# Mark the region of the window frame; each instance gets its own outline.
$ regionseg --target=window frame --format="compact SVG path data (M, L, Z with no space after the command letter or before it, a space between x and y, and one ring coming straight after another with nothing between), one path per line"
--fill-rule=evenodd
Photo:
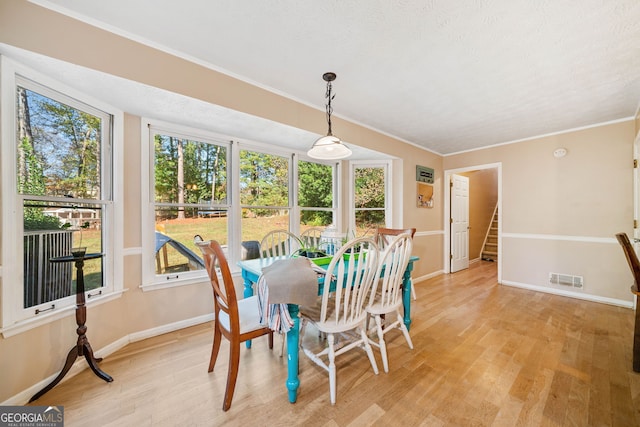
M148 291L201 283L207 274L205 269L182 272L177 275L175 273L157 274L153 267L155 254L155 217L156 207L166 207L168 203L155 203L155 162L154 135L158 133L170 136L223 146L226 148L227 174L227 202L215 205L227 209L227 235L230 243L234 225L232 201L234 197L232 187L235 180L231 165L232 160L233 140L225 136L199 129L158 120L142 118L141 139L144 148L141 156L142 166L142 186L141 209L143 221L142 234L142 282L140 286L143 291ZM191 204L185 203L184 206L195 207L212 207L207 204ZM230 253L233 246L229 245ZM145 224L152 224L152 226L145 226Z
M295 225L297 234L299 231L300 218L302 211L328 211L332 212L332 224L337 230L341 229L342 222L339 207L339 201L342 193L340 184L341 170L341 161L324 161L301 155L295 154L293 158L293 168L295 180L294 207L292 214L292 218L296 217ZM299 162L315 163L332 167L332 208L314 207L302 207L299 203Z
M120 296L124 289L122 277L122 235L114 231L122 228L122 159L123 112L110 105L60 83L5 56L0 55L0 77L1 145L0 152L2 168L2 253L1 257L2 299L1 331L5 338L72 314L75 309L75 294L56 300L51 310L53 301L27 308L23 307L24 284L23 259L23 229L14 225L23 223L23 200L51 199L47 197L19 194L17 190L16 163L16 95L18 85L80 110L88 110L92 113L99 112L102 117L110 117L110 129L105 129L111 136L102 140L102 153L109 156L101 156L101 187L106 184L109 194L104 194L100 200L69 199L70 202L86 202L104 205L103 219L105 226L103 230L103 285L100 293L86 290L88 306L104 303ZM20 283L20 286L6 286L10 283ZM36 314L38 308L44 310Z
M363 160L350 161L349 168L349 189L348 230L356 230L356 212L363 209L357 209L355 206L355 170L358 168L364 168L368 167L375 168L383 168L385 184L384 192L385 202L384 210L385 216L385 227L391 227L393 223L393 213L391 197L392 179L393 174L392 167L393 164L391 160L377 160L373 161Z

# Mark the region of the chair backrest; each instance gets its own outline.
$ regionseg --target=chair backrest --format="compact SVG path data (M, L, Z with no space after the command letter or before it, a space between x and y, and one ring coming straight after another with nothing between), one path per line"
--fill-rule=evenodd
M194 242L200 249L203 255L206 270L209 276L214 298L214 317L219 320L219 312L222 311L228 315L230 327L232 333L240 333L239 317L237 299L232 277L231 272L223 251L219 243L214 240L207 241L195 240ZM219 267L219 275L216 267ZM222 281L219 280L221 275Z
M375 233L374 239L381 249L385 247L397 236L401 234L406 233L410 234L410 237L413 238L417 228L398 229L386 228L378 227Z
M634 249L626 233L617 233L616 237L621 246L623 250L629 266L634 277L636 287L640 282L640 262Z
M322 245L322 234L324 230L321 228L315 227L307 229L301 233L300 237L303 247L308 248L320 249Z
M343 326L348 327L366 318L366 307L369 302L370 294L378 265L378 247L371 238L357 238L346 243L336 252L327 268L327 273L323 288L320 318L320 322L331 328L338 330ZM345 254L349 254L349 259L345 260Z
M284 229L272 230L264 236L260 243L260 258L275 257L289 257L294 252L302 247L302 243L296 235Z
M409 232L400 234L386 246L379 256L378 269L376 276L380 279L375 281L373 290L372 290L370 303L376 302L384 307L394 307L402 304L402 289L403 277L411 256L412 248L412 240Z

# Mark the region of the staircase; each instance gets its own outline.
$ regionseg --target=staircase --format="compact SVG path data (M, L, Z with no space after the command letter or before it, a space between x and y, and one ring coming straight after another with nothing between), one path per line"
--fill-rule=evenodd
M491 261L495 262L498 258L498 210L496 205L491 223L486 236L481 255L481 259L485 261Z

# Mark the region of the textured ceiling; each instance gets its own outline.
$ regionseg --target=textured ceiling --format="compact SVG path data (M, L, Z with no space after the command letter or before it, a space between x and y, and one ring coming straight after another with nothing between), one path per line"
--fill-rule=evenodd
M99 1L73 0L34 0L33 2L197 62L313 106L323 108L325 87L321 75L327 71L336 72L334 114L442 154L446 154L632 117L640 100L640 0L527 1L509 0L420 1L402 0L241 0L121 0Z

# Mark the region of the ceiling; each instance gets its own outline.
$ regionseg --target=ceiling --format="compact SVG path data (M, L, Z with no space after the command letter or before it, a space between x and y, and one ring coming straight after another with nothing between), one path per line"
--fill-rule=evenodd
M179 2L172 0L32 0L36 3L108 30L209 67L319 109L324 109L325 84L321 75L329 70L338 74L334 86L333 114L443 155L633 117L640 101L640 0L585 0L581 1L505 0L424 1L408 0L267 0L194 0ZM192 100L182 100L182 111L189 111L187 119L200 114L192 109L215 109L233 121L254 119L253 126L280 141L303 135L313 141L315 135ZM158 103L171 94L155 91ZM120 99L113 104L125 105L133 100ZM132 106L132 113L145 106Z

